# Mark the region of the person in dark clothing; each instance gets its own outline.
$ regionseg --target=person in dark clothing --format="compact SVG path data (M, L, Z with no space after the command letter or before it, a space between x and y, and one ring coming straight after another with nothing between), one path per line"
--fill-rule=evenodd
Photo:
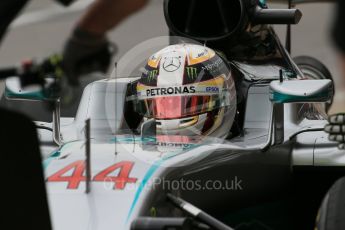
M332 30L332 37L337 49L339 58L339 62L341 69L341 77L336 81L335 88L335 93L332 104L328 112L329 116L329 124L325 126L325 131L330 133L329 139L333 141L337 141L340 149L345 149L345 129L343 128L345 124L345 0L338 0L336 8L336 15L334 24Z
M52 229L50 218L41 157L35 124L26 116L0 108L0 141L1 165L0 170L2 177L2 188L0 194L0 202L3 213L0 223L0 229L43 229L47 230ZM77 79L79 74L77 66L83 60L92 58L96 54L104 51L104 55L111 55L106 52L109 43L106 37L106 32L115 26L130 14L140 9L146 4L147 0L96 0L77 23L74 30L66 43L63 54L64 66L64 70L69 79L69 84L77 84ZM0 0L0 43L3 38L10 24L29 1L30 0ZM71 4L71 0L60 0L58 1L66 5Z
M339 0L338 0L338 4L336 8L337 12L336 13L336 19L334 25L332 29L332 34L336 45L340 52L341 53L344 55L345 55L345 1Z
M0 172L2 176L0 198L2 213L0 224L0 229L51 229L51 225L44 179L42 164L39 146L36 129L34 123L27 117L16 112L0 109L0 152L1 156L0 163Z
M21 10L26 4L29 1L27 0L11 0L13 1L7 0L9 1L0 1L0 41L1 41L5 34L9 25L16 17Z
M100 55L109 60L111 59L111 53L108 52L109 42L105 34L110 30L119 24L120 22L133 13L143 8L149 0L95 0L82 16L75 26L68 40L66 41L63 53L64 66L64 70L71 84L77 84L77 77L81 74L80 69L86 69L84 68L78 68L81 62L95 58L96 62ZM19 13L30 0L1 0L0 3L0 42L5 34L10 23L16 18ZM66 5L72 4L73 0L57 0L57 1Z
M0 152L2 157L0 161L1 167L1 175L3 175L2 185L2 189L0 193L0 201L2 210L4 214L0 226L4 229L51 229L51 225L43 173L42 164L36 129L32 121L26 116L0 108ZM29 0L9 0L7 1L0 1L0 42L5 34L9 25L15 18Z
M332 106L329 111L330 116L331 115L339 113L345 113L345 1L341 0L338 0L338 4L336 8L336 18L332 30L332 37L337 49L340 63L342 71L342 75L341 79L337 79L337 82L335 94Z

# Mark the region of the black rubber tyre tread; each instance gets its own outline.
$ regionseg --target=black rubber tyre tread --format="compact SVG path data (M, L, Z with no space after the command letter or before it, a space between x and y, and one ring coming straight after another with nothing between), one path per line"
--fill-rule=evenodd
M320 217L321 217L316 229L321 230L345 230L345 176L335 182L327 194L329 199L323 201L327 204L323 204L319 212Z

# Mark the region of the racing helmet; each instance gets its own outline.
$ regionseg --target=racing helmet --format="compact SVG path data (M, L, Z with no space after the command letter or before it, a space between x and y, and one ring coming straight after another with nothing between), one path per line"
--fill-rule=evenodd
M145 119L155 119L156 123L156 135L193 136L212 136L225 138L228 135L233 122L236 110L236 93L234 81L231 73L230 66L213 50L204 46L193 44L179 44L169 46L157 52L150 57L136 86L136 111L143 115Z

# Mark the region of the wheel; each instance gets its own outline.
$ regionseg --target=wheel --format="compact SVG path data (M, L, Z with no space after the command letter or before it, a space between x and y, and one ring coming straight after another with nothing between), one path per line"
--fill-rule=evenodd
M333 81L333 78L328 68L320 61L312 57L306 56L298 56L292 59L304 75L304 80L329 79ZM315 103L311 104L309 103L298 105L298 118L301 119L306 118L310 120L314 120L327 119L327 112L332 102L327 102L325 103Z
M329 79L333 80L332 76L329 70L328 69L322 62L315 58L307 56L298 56L294 58L293 59L293 60L304 74L307 79Z
M316 219L316 225L315 230L345 230L345 176L337 181L335 183L328 192L325 197L320 207L318 215Z

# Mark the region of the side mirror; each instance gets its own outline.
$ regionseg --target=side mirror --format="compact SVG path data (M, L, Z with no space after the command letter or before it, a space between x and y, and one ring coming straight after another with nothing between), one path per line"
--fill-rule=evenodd
M320 102L326 102L332 99L333 91L333 84L331 80L327 79L323 79L321 80L296 80L276 81L272 81L270 85L270 100L275 103L297 103Z
M49 94L49 89L48 91L44 91L43 87L39 85L33 85L24 89L22 89L19 77L12 77L5 80L5 97L10 100L19 100L42 101L48 101L53 103L54 107L52 115L53 117L53 140L57 145L61 145L62 141L61 142L60 127L60 98L53 96L55 94ZM53 87L54 82L49 80L47 83L48 84Z
M10 100L20 100L43 101L56 101L58 97L56 93L55 92L57 88L55 81L52 79L46 78L46 83L44 87L40 85L32 85L28 87L22 88L21 85L20 79L17 77L10 77L12 78L7 78L5 82L5 97Z
M5 80L5 95L7 99L14 100L24 100L43 101L44 99L43 93L42 91L42 87L38 85L31 86L26 89L22 89L20 79L17 77L12 77Z

